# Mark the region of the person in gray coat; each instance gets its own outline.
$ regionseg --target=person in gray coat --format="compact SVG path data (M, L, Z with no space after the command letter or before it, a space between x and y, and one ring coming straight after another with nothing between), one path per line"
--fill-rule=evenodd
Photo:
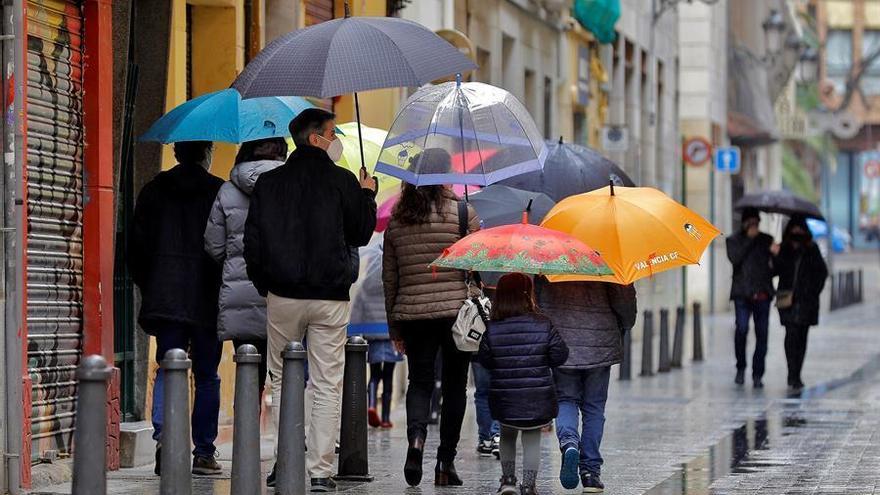
M557 435L563 457L560 480L565 489L574 489L580 480L585 493L596 493L604 490L600 477L603 460L599 450L603 434L605 418L604 413L610 378L610 367L621 362L623 358L622 336L634 326L637 312L635 287L599 282L574 282L550 283L540 276L536 288L538 302L544 314L552 320L560 335L569 348L569 356L566 362L554 371L559 405L556 421Z
M245 344L254 345L262 357L259 369L260 393L262 397L267 369L266 302L264 297L260 296L248 277L243 252L244 225L249 211L250 197L257 180L262 173L272 170L283 164L287 154L287 142L282 138L272 138L243 143L236 157L235 165L230 173L230 180L224 183L217 194L206 228L204 238L206 252L219 263L223 265L221 286L219 298L218 337L221 341L231 340L236 349Z

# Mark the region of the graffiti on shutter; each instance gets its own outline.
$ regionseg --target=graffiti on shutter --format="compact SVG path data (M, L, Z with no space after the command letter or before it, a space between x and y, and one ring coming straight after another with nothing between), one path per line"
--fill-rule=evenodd
M70 452L76 397L75 369L80 359L83 339L83 244L82 240L83 184L83 73L82 46L83 20L80 2L60 0L29 0L27 8L28 53L27 84L27 283L28 371L32 381L31 412L32 455L37 458L47 451Z

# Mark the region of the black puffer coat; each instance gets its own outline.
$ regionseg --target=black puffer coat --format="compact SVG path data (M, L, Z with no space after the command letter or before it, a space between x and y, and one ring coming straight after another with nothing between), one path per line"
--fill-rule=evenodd
M780 321L783 326L790 325L796 325L809 326L818 324L818 320L820 305L820 295L825 285L828 274L827 267L817 245L812 242L796 250L790 243L784 243L774 262L779 279L778 286L778 291L791 290L794 286L793 305L789 308L779 310ZM798 275L795 281L795 271Z
M558 415L558 406L552 369L564 363L568 356L568 348L548 318L540 315L531 314L491 322L481 342L478 357L481 364L490 371L489 403L492 416L497 421L513 426L532 427L546 424Z
M760 233L754 238L750 238L742 231L726 239L727 255L732 265L733 273L730 300L741 299L750 299L761 292L772 297L774 294L772 257L770 248L774 241L773 237L764 233Z
M178 165L170 170L159 174L143 188L138 197L134 217L133 236L129 253L129 265L135 284L141 289L142 299L139 322L149 334L160 324L171 323L212 329L216 327L219 289L221 282L221 265L215 262L204 250L204 232L214 200L224 181L197 165Z
M569 282L549 283L543 276L536 279L536 291L539 305L543 313L551 318L570 351L568 360L561 367L565 369L589 369L610 366L621 362L623 355L622 335L635 324L637 310L636 291L632 285L622 285L600 282Z

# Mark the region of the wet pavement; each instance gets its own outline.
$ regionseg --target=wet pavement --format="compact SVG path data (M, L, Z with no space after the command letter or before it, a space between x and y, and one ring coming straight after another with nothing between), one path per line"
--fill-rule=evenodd
M636 377L630 382L613 381L607 408L603 477L607 494L800 494L815 493L880 494L880 323L880 305L867 303L822 316L822 325L812 330L803 378L810 388L797 398L787 395L782 330L774 313L771 318L770 344L764 390L733 385L732 319L729 315L704 320L706 361L694 365L687 354L685 368L651 377ZM351 494L487 494L496 491L500 468L496 460L479 458L473 450L477 433L470 404L457 465L466 487L438 490L430 483L438 432L431 430L425 462L426 480L419 489L406 489L402 477L405 438L402 409L393 416L398 426L390 431L370 431L370 471L377 478L370 484L341 484L339 492ZM110 473L110 494L135 495L158 493L158 481L147 468ZM554 436L548 432L543 438L543 464L538 486L541 494L568 493L558 483L559 458ZM213 479L196 479L193 485L194 494L229 494L229 445L220 450L226 475ZM878 272L866 273L867 301L878 301ZM69 485L57 485L37 493L69 494ZM268 470L272 447L267 437L263 450L264 466ZM641 355L636 343L632 355Z

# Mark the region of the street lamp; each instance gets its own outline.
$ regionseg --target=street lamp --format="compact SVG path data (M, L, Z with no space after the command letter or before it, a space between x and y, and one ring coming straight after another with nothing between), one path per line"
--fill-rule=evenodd
M783 14L775 9L771 9L769 15L762 24L763 29L765 33L766 43L766 51L769 53L777 53L782 49L783 35L787 26Z
M799 77L801 82L810 83L818 79L818 63L819 57L818 52L813 46L807 46L800 55L799 62Z

